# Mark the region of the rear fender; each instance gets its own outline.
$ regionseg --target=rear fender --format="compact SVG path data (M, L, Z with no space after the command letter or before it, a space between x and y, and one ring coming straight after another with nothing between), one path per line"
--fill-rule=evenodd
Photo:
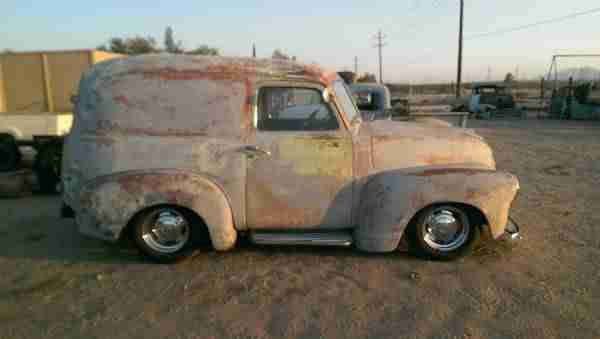
M82 190L80 196L80 205L77 212L78 222L84 233L94 233L107 240L117 240L128 223L139 211L154 206L168 204L184 207L193 211L203 219L209 231L213 245L218 250L227 250L235 244L237 233L235 229L231 208L225 193L209 176L181 170L147 170L123 172L98 178L86 185Z
M489 228L483 230L495 238L502 235L508 219L509 208L519 187L517 177L505 172L491 170L460 168L421 168L413 172L399 171L390 171L382 172L371 177L362 192L358 227L355 234L358 247L366 251L381 252L393 251L398 245L403 233L411 219L423 208L440 203L457 203L469 205L479 209L486 219Z
M15 127L11 126L2 126L4 127L0 127L0 136L5 136L3 137L9 136L16 140L19 140L23 138L23 134L20 131L20 130Z

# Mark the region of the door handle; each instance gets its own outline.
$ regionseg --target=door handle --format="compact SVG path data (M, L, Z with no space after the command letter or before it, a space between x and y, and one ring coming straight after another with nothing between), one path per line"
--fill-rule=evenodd
M267 150L265 150L255 145L247 145L242 148L242 152L246 153L246 155L251 156L259 155L262 156L270 156L271 154L272 153Z

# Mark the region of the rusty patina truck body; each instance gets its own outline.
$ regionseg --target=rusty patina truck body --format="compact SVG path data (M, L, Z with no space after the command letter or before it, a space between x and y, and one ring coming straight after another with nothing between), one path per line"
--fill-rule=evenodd
M82 77L72 131L66 140L63 161L64 202L73 209L81 232L113 242L130 233L144 252L158 260L171 260L184 255L198 236L205 235L217 251L233 248L240 233L248 235L255 243L345 245L353 244L359 249L372 252L394 252L403 237L420 253L436 258L453 258L471 248L478 237L497 238L508 232L514 235L518 230L509 220L509 208L520 185L513 175L496 170L491 148L478 135L467 129L433 127L410 122L362 121L347 87L337 75L314 66L279 60L259 59L152 55L113 60L96 65Z

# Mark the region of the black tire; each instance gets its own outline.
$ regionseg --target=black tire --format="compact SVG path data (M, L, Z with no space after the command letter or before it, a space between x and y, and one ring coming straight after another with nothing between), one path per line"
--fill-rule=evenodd
M189 256L195 248L201 245L206 245L210 244L210 240L208 232L203 222L193 213L187 210L174 206L158 206L141 212L132 222L131 234L134 242L140 251L153 260L160 263L174 263ZM167 219L162 223L168 236L176 234L177 240L166 241L159 239L157 232L153 232L158 224L159 221L162 216ZM184 230L180 225L175 226L175 233L169 233L168 223L177 217L181 217L188 227Z
M53 143L43 146L38 152L35 159L34 169L37 175L41 192L51 194L58 193L60 181L61 173L62 149L62 145Z
M21 154L15 140L12 136L0 136L0 172L8 172L13 171L17 169L21 160Z
M479 240L481 232L480 227L468 208L450 204L445 204L428 207L417 214L408 229L408 233L412 252L417 256L428 259L449 261L459 258L471 252ZM447 232L452 236L450 240L444 241L435 239L435 227L456 228L456 232ZM450 227L445 227L444 221L437 221L437 225L442 225L432 227L438 218L456 221L453 223L449 223ZM437 233L444 233L448 230L443 230Z

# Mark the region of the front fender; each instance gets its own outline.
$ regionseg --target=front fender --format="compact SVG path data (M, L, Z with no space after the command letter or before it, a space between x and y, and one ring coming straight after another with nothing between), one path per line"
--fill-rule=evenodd
M117 240L128 223L139 211L149 207L165 204L171 204L187 208L198 214L205 222L210 234L213 245L217 250L227 250L235 244L237 233L235 229L231 208L225 193L210 177L189 171L179 170L146 170L122 172L97 178L84 186L80 194L80 201L77 212L77 221L83 233L109 240Z
M505 172L492 170L461 168L421 168L413 171L385 171L372 176L365 186L361 194L359 221L356 231L357 246L365 251L383 252L395 250L409 221L423 208L440 203L458 203L473 206L480 210L486 219L491 234L495 239L502 235L508 219L509 210L520 184L514 175Z

